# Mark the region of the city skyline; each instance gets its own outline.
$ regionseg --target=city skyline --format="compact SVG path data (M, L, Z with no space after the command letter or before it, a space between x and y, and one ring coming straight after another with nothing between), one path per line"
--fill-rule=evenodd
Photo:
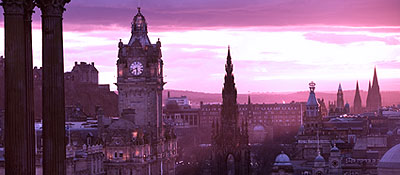
M237 1L228 1L232 3L205 1L178 2L172 1L157 2L153 1L141 2L142 11L149 24L150 40L154 43L159 37L163 45L163 58L165 62L166 89L186 90L217 93L221 91L224 72L224 58L227 46L231 46L232 57L238 93L259 92L286 92L307 90L307 84L312 80L317 83L317 91L335 91L341 82L344 90L354 90L357 79L361 90L368 90L368 80L372 80L373 68L377 67L379 82L382 91L398 90L400 83L400 35L399 2L369 0L361 3L356 1L320 3L316 1L301 1L294 3L287 1L255 1L248 3ZM64 17L64 45L65 71L70 70L76 61L94 62L99 72L99 81L103 84L111 84L111 88L115 90L116 75L117 45L120 38L125 43L129 40L130 22L136 12L137 1L100 1L94 5L86 1L71 1ZM33 54L35 66L41 66L41 35L40 12L36 9L33 19ZM0 27L0 37L4 37L4 28ZM4 43L0 43L0 47L4 47ZM4 56L4 50L0 54Z

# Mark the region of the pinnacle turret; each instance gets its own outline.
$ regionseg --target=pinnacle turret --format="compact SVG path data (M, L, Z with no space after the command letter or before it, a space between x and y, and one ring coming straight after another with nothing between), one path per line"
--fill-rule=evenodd
M137 43L141 45L143 47L147 45L151 45L151 43L149 39L147 34L148 32L147 27L147 23L145 17L142 15L140 7L138 7L138 11L136 15L134 17L131 25L131 33L132 35L128 44L130 46L131 46L135 43Z

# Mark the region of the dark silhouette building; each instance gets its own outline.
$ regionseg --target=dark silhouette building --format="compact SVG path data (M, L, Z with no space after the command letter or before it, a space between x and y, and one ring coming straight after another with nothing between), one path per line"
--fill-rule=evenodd
M344 110L344 106L343 91L340 83L339 85L337 95L337 108L340 110Z
M377 74L376 72L376 68L374 68L374 74L373 78L372 87L370 83L369 86L368 92L366 105L367 111L374 112L372 111L377 111L382 105L381 95L380 92L380 88L378 82Z
M358 114L363 112L362 109L362 102L359 90L359 85L357 80L356 87L354 100L353 107L353 113Z
M250 154L248 140L247 120L242 120L241 127L238 118L237 92L234 81L232 60L231 62L230 48L228 51L227 61L225 67L226 72L224 86L222 92L222 96L223 100L222 104L221 117L220 121L217 120L213 126L212 139L212 174L225 175L245 175L250 174Z
M339 84L337 95L337 100L333 103L329 103L329 115L332 116L345 114L350 112L350 105L348 103L344 104L344 99L342 87L340 83Z
M46 0L2 0L2 4L4 11L5 51L5 57L10 59L5 59L5 97L6 101L5 112L5 169L8 174L35 174L35 142L34 137L35 133L34 124L34 102L32 60L32 17L33 9L37 6L41 12L43 36L42 34L43 96L43 143L44 147L43 158L43 174L65 174L65 159L66 155L65 148L65 128L64 95L63 60L62 17L65 10L64 6L71 0L58 0L54 1Z

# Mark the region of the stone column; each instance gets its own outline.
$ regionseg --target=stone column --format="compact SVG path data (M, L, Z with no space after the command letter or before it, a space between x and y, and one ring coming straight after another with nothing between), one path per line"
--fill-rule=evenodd
M35 6L32 0L25 0L25 10L24 19L25 27L24 25L25 31L25 49L26 70L25 68L26 74L26 83L27 89L26 87L27 111L27 120L26 124L27 140L28 152L27 150L28 157L31 157L31 159L27 159L28 163L29 170L29 174L35 174L35 130L34 109L35 105L34 104L34 96L33 75L33 71L32 36L32 16L33 10Z
M5 92L6 96L5 129L5 168L6 174L13 175L35 174L34 158L34 132L31 131L34 129L32 107L32 94L28 84L33 84L30 82L33 78L28 77L32 71L32 59L30 21L26 18L32 14L32 0L3 0L1 5L3 6L4 10L5 44Z
M68 0L35 0L42 13L42 50L43 82L43 135L44 139L43 166L43 175L62 175L66 173L66 169L65 160L66 156L65 143L65 109L64 86L63 52L62 21L62 15L65 10L64 5L70 1Z

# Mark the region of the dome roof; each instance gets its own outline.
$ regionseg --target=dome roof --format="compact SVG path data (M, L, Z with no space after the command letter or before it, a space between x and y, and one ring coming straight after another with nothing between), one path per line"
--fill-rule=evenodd
M319 152L314 161L315 162L325 162L325 160L323 156L322 157L320 153Z
M378 164L378 168L391 168L391 169L395 168L400 169L400 144L399 144L397 145L396 145L387 151L380 160Z
M258 126L255 126L253 130L256 131L265 131L264 127L260 125L256 125Z
M282 150L281 154L278 155L275 160L274 166L280 166L284 165L283 166L287 165L291 166L292 165L290 161L290 159Z
M331 152L339 152L339 150L336 146L336 144L333 144L335 145L331 148Z
M147 30L147 23L145 18L142 14L140 10L140 8L138 8L138 12L137 13L133 19L132 23L132 27L131 31L132 35L130 40L128 44L129 46L133 46L133 45L135 42L141 44L144 48L144 46L151 45L151 43L147 35L148 31Z

